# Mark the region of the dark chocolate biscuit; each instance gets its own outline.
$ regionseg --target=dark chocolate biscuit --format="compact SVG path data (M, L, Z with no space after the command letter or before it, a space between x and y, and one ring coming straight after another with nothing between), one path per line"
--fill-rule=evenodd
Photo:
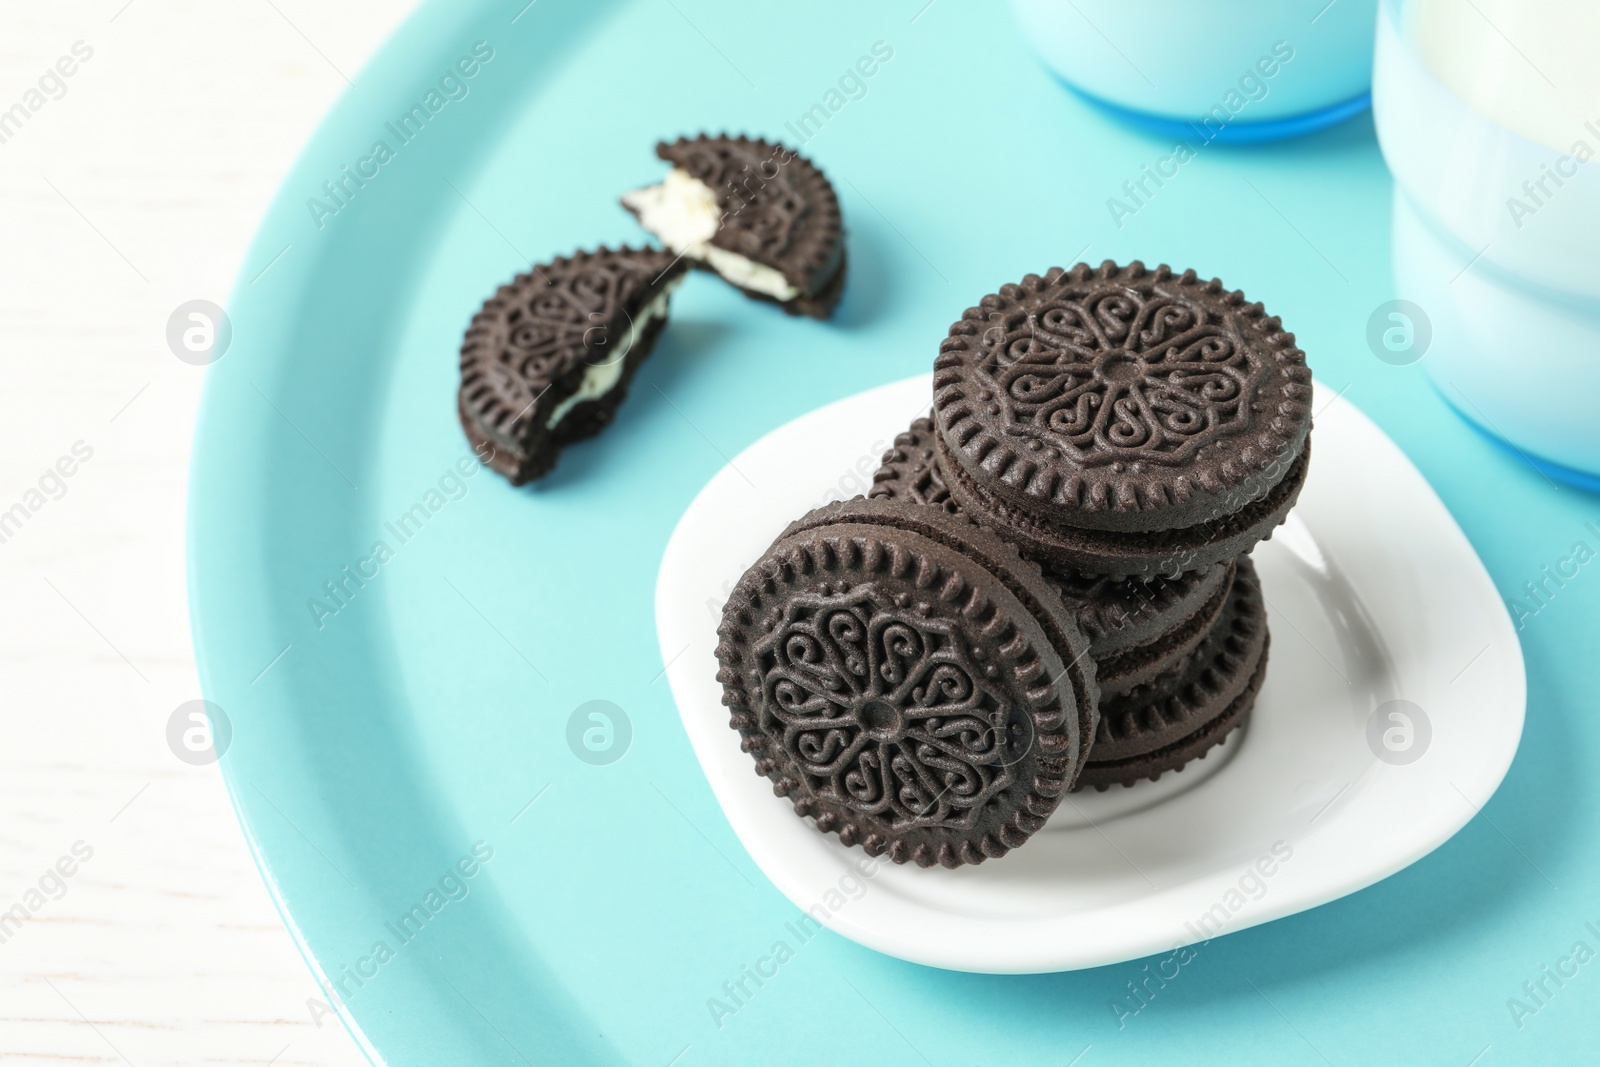
M1087 765L1073 787L1075 791L1090 787L1102 792L1117 783L1129 788L1141 780L1156 781L1167 771L1179 772L1190 762L1203 758L1237 729L1246 725L1265 677L1267 652L1264 646L1261 661L1242 692L1217 716L1196 732L1145 755Z
M596 434L608 424L666 320L668 295L683 276L684 266L664 250L602 249L554 259L502 286L480 309L467 329L461 350L458 414L466 435L481 455L492 448L487 464L519 485L548 473L564 445Z
M907 429L896 436L890 449L883 455L880 466L873 476L873 485L867 495L874 498L897 499L941 508L953 514L959 513L960 508L951 498L938 465L935 449L935 433L931 417L916 418Z
M1195 585L1210 584L1202 581L1220 568L1224 580L1216 582L1210 595L1187 617L1182 619L1165 632L1142 644L1115 651L1095 654L1097 674L1104 700L1156 679L1185 661L1213 629L1224 610L1233 581L1232 564L1220 564L1208 571L1195 574ZM1148 584L1125 581L1112 583L1112 587Z
M1061 527L1039 519L1037 515L1002 503L977 488L947 454L942 437L936 441L946 486L962 509L983 523L1003 530L1030 554L1045 561L1050 567L1119 578L1171 579L1247 553L1260 541L1267 540L1294 507L1306 476L1311 448L1309 437L1284 477L1265 496L1228 515L1189 527L1142 533L1122 533Z
M1232 579L1232 559L1170 579L1158 577L1149 581L1121 580L1046 567L1046 578L1055 582L1091 644L1103 697L1156 677L1194 649L1217 617ZM876 472L869 496L910 501L958 513L962 510L950 496L938 464L935 433L931 419L919 418L897 437Z
M1003 521L1040 556L1076 569L1112 574L1178 573L1239 554L1272 529L1294 500L1311 422L1311 385L1304 354L1277 320L1217 280L1108 262L1099 267L1054 268L986 297L952 326L935 362L934 411L947 485L959 504L987 519ZM1117 551L1132 534L1135 559L1123 560ZM1230 540L1207 533L1220 523L1239 536Z
M844 235L837 197L826 177L814 164L779 143L741 137L702 135L658 144L656 154L674 167L664 182L624 194L621 202L663 243L698 267L713 271L750 296L776 303L788 312L826 319L842 294L846 269Z
M1100 722L1085 774L1086 784L1103 785L1158 777L1161 772L1178 767L1217 742L1246 715L1264 676L1270 640L1259 582L1251 560L1241 557L1224 609L1203 642L1183 666L1125 693L1102 698Z
M1080 771L1096 726L1098 694L1087 643L1052 585L1008 543L957 515L898 501L859 498L815 510L791 526L741 578L724 609L717 654L729 717L760 772L821 830L897 862L953 867L1003 855L1040 829Z
M1089 638L1097 661L1104 661L1117 654L1135 651L1164 640L1196 618L1209 620L1195 625L1205 626L1220 605L1218 600L1233 580L1233 560L1169 578L1159 576L1148 580L1087 575L1065 569L1046 567L1046 574L1058 584L1065 599L1076 608L1080 626Z

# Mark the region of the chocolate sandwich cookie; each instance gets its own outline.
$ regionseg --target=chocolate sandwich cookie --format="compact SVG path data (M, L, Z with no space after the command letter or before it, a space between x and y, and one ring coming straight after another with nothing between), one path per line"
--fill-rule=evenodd
M1234 564L1231 559L1199 571L1192 571L1173 578L1157 577L1147 580L1088 575L1045 567L1046 575L1057 583L1068 603L1076 608L1079 624L1091 642L1097 661L1105 662L1116 655L1135 652L1157 642L1179 638L1179 631L1209 628L1233 579Z
M466 435L480 455L489 452L487 464L519 485L548 473L564 445L596 434L608 424L667 319L669 293L682 279L684 268L674 255L661 250L605 249L552 260L502 286L471 320L461 348L458 414Z
M951 497L937 462L935 447L935 432L931 418L916 418L905 431L898 434L873 475L873 484L867 495L873 498L894 499L938 507L956 515L961 510Z
M1073 788L1079 790L1091 787L1102 792L1114 785L1130 787L1142 780L1156 781L1167 771L1180 772L1189 763L1206 757L1210 750L1227 740L1233 733L1248 724L1255 700L1265 676L1265 659L1249 680L1246 690L1217 717L1200 730L1144 756L1087 765Z
M1282 521L1297 498L1309 459L1311 383L1304 355L1277 319L1218 281L1139 264L1120 267L1108 261L1099 268L1052 269L987 296L952 326L935 362L934 409L941 471L952 498L978 521L1001 528L1030 555L1076 571L1117 576L1177 575L1245 553Z
M1117 579L1046 567L1044 576L1055 584L1090 642L1102 696L1120 693L1171 668L1196 647L1218 617L1233 577L1232 559L1171 578ZM919 418L895 439L874 476L870 497L905 500L960 514L960 508L950 496L937 463L936 433L931 419Z
M713 271L752 297L776 303L789 313L828 318L842 293L845 275L844 235L837 197L832 186L817 166L779 143L741 137L703 135L657 144L656 154L673 166L663 182L624 194L621 201L657 239L698 267Z
M789 527L739 581L724 608L717 655L730 722L761 773L822 831L897 862L952 867L1001 856L1039 830L1080 772L1096 727L1098 692L1086 641L1052 584L1010 545L958 515L899 501L858 498L813 511Z
M1192 572L1170 581L1158 577L1145 582L1129 579L1100 578L1103 586L1082 577L1050 574L1062 587L1064 598L1077 609L1081 626L1086 615L1096 615L1111 623L1136 596L1152 596L1152 601L1140 600L1136 606L1147 609L1143 619L1129 618L1124 632L1143 630L1152 635L1143 642L1111 650L1094 651L1103 700L1156 679L1177 667L1199 646L1221 617L1235 576L1232 562L1213 565L1202 572ZM1156 620L1173 620L1163 630L1154 626ZM1073 596L1074 589L1085 590L1081 596ZM1180 599L1174 592L1188 593Z
M1241 557L1222 615L1183 667L1124 694L1101 699L1100 720L1089 761L1074 788L1130 785L1141 779L1153 779L1203 755L1247 720L1265 675L1270 640L1259 582L1251 560Z

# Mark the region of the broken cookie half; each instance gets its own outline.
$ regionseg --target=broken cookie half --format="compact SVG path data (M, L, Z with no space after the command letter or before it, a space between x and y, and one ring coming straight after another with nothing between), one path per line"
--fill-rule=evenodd
M670 294L686 272L680 258L664 250L603 249L555 259L515 278L486 301L467 329L461 349L458 412L465 434L485 463L519 485L548 473L564 446L602 431L624 399L632 379L666 321Z
M842 221L835 191L818 167L779 143L741 137L703 135L657 144L656 155L673 166L663 182L624 194L621 200L645 228L692 265L713 271L750 296L774 302L790 313L827 318L843 291L846 266Z

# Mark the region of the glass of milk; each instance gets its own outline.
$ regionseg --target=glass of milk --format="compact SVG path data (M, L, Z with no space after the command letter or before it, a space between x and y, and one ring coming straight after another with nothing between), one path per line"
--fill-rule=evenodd
M1067 88L1098 106L1136 124L1193 142L1245 142L1275 139L1309 132L1359 113L1369 106L1376 0L1010 0L1013 13L1029 43Z
M1551 475L1600 490L1600 68L1591 55L1600 41L1600 3L1592 0L1383 0L1378 22L1373 89L1375 118L1382 151L1395 178L1393 256L1397 294L1410 304L1396 338L1422 338L1415 353L1444 397L1470 421Z

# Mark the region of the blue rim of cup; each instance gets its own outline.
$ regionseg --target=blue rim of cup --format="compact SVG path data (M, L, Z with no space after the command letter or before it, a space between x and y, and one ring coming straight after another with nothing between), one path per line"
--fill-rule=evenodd
M1436 391L1449 407L1458 414L1467 425L1499 450L1522 461L1552 480L1593 493L1600 493L1600 474L1573 468L1530 452L1521 445L1501 436L1472 413L1458 404L1432 375L1427 376Z
M1330 127L1369 110L1371 106L1371 92L1364 91L1356 96L1313 111L1270 120L1233 122L1216 131L1202 130L1194 121L1146 112L1117 104L1096 95L1052 72L1058 82L1080 99L1124 122L1145 131L1182 139L1198 139L1203 143L1250 144L1294 138Z

